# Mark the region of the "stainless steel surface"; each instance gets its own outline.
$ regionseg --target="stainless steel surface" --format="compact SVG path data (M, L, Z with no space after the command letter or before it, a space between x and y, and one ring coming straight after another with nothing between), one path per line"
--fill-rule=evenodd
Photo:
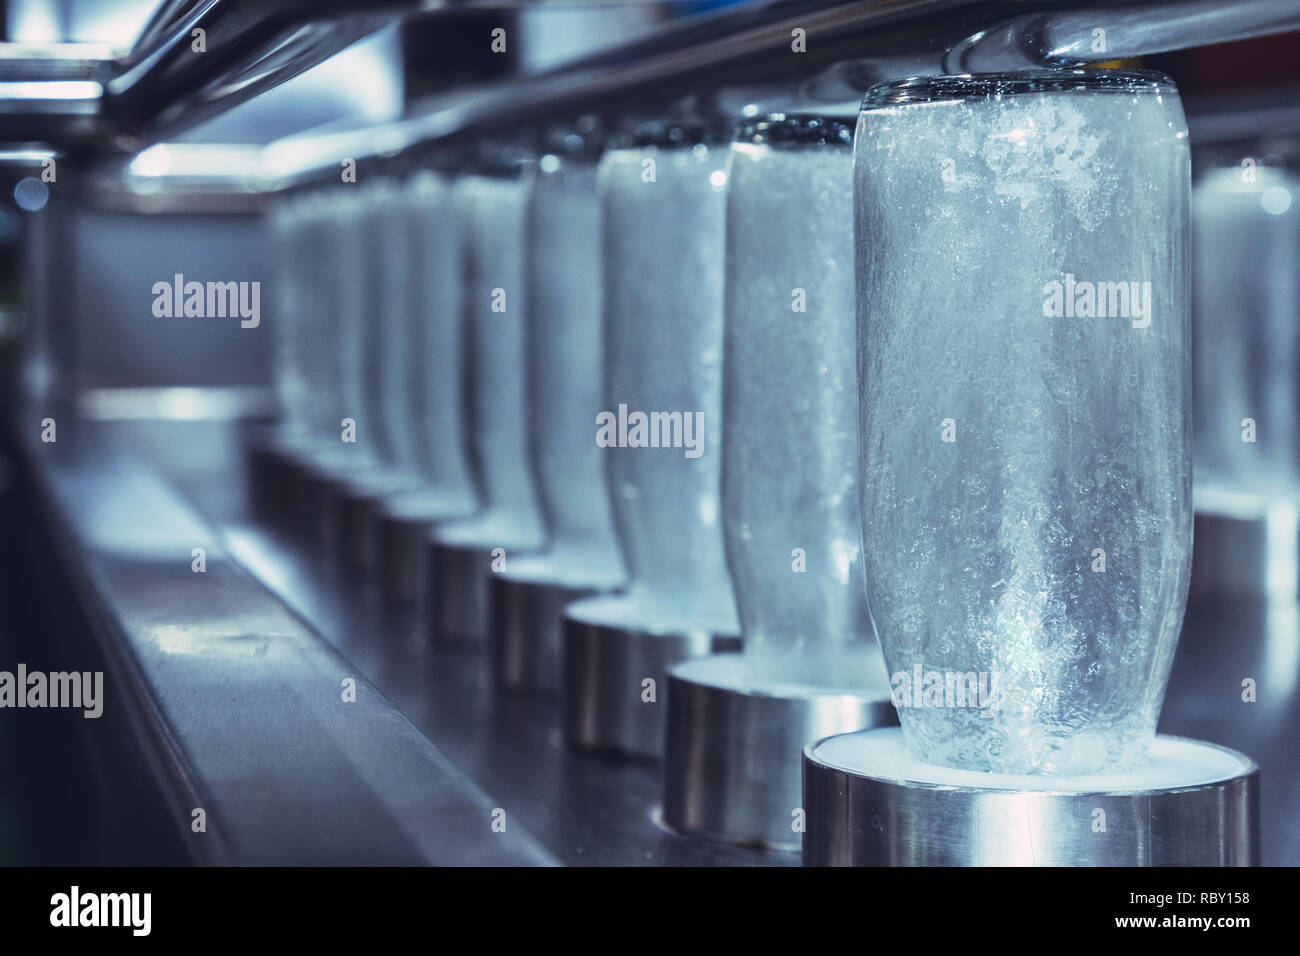
M1044 777L1040 791L935 784L832 763L827 758L831 745L872 734L902 734L897 730L859 733L808 745L804 755L805 865L1007 866L1012 865L1059 866L1249 866L1259 864L1259 769L1241 754L1232 754L1244 769L1224 779L1190 786L1113 790L1060 784ZM1226 748L1185 740L1205 759ZM1175 738L1158 738L1157 746L1170 743Z
M148 819L140 838L150 844L179 843L192 861L208 863L261 864L345 863L545 865L556 861L521 825L493 832L494 802L454 767L363 675L233 559L216 531L154 471L114 440L123 431L79 423L70 415L59 415L58 442L40 443L34 430L23 448L44 539L64 568L46 599L79 606L89 629L60 639L89 640L106 661L104 716L83 728L90 751L122 772L142 750L155 787L163 794L168 812ZM124 753L112 732L126 721L134 749ZM191 829L194 808L206 810L206 832ZM206 570L193 571L190 552L205 548ZM128 802L149 799L150 788L124 795ZM347 681L355 684L355 701L346 700Z
M496 686L503 691L543 694L554 694L558 688L560 652L565 608L575 601L596 593L598 589L565 586L546 582L513 578L508 571L491 577L489 603L492 669Z
M726 654L684 661L669 668L663 823L678 831L739 846L795 852L801 848L802 756L804 747L832 734L897 724L897 715L889 698L870 699L848 692L796 685L772 685L754 679L743 654Z
M224 515L224 539L251 572L321 630L364 673L371 675L437 745L535 832L540 828L546 843L565 863L577 865L790 865L798 860L789 854L773 859L753 852L671 835L653 821L662 793L659 770L642 761L613 761L566 747L558 728L555 698L537 694L501 694L490 674L486 655L461 647L434 646L395 629L391 619L376 613L359 580L339 580L293 529L255 517L266 512L242 494L230 500L208 470L189 471L182 461L173 461L172 476L196 498ZM222 455L241 455L236 429L210 426L203 443L223 448ZM112 427L126 431L168 429L165 423L115 423ZM242 487L252 496L267 485L251 476ZM267 453L261 450L247 458L249 469L260 469Z
M557 727L554 701L542 697L496 694L482 655L406 646L390 637L356 590L358 582L335 579L314 552L287 532L254 519L242 474L244 430L230 423L98 422L113 446L145 460L210 519L227 552L297 612L401 710L444 755L564 863L578 865L788 865L799 862L796 854L759 852L673 835L655 824L652 817L664 794L660 768L642 761L612 761L565 747ZM1163 712L1161 733L1195 737L1248 752L1260 765L1261 862L1266 865L1300 864L1300 823L1295 794L1300 792L1300 753L1293 742L1300 719L1300 629L1296 607L1247 602L1194 603L1190 605ZM1243 702L1243 679L1257 683L1258 703ZM98 494L92 482L83 489L87 496Z
M664 754L668 668L682 660L740 648L737 636L717 635L703 631L658 633L607 626L583 618L580 605L565 615L560 668L560 705L562 730L566 744L574 748L613 756L658 759Z

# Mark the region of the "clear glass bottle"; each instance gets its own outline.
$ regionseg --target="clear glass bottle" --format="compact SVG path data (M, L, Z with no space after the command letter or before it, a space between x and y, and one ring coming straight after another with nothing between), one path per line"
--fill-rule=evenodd
M596 623L662 632L681 629L734 635L738 628L731 585L726 568L720 510L721 414L725 205L728 136L725 130L674 126L631 135L606 152L599 165L605 236L605 415L594 425L606 462L613 513L630 581L624 597L591 599L572 606L569 615ZM649 445L653 426L660 447Z
M355 252L365 261L365 287L360 327L363 401L368 428L363 440L358 427L358 442L364 441L377 463L392 476L405 475L414 462L410 424L406 420L403 400L407 390L409 341L406 327L410 313L408 297L408 271L411 267L409 242L404 228L405 202L398 182L388 179L379 179L360 185L359 230Z
M744 651L754 677L766 681L881 692L886 685L884 663L870 626L862 580L861 527L857 489L858 450L856 341L852 196L852 118L776 115L742 125L732 145L727 204L727 277L721 494L728 564L741 620Z
M417 260L412 235L412 221L415 209L405 183L395 179L380 183L372 198L376 240L373 250L376 280L373 288L373 334L377 336L379 368L378 416L382 459L397 473L415 483L421 457L411 399L414 383L420 374L416 341L418 334L414 274L425 266Z
M613 588L623 582L622 560L615 535L606 479L604 452L593 439L594 422L604 406L603 245L596 169L600 154L597 137L554 131L550 150L539 161L527 211L528 254L525 268L529 318L526 334L526 385L530 418L529 445L539 504L547 531L547 550L512 563L509 576L563 586Z
M465 231L466 274L465 325L469 381L469 445L483 508L474 517L438 524L434 536L443 544L471 548L507 550L507 569L514 554L541 548L545 535L528 456L528 414L525 378L526 295L525 291L526 215L533 178L531 167L498 172L465 174L453 183L454 200Z
M320 202L307 194L284 196L266 214L267 239L274 294L274 376L280 412L280 430L287 443L304 446L318 437L310 401L312 384L306 346L310 329L307 323L311 313L308 303L314 292L307 275L306 249L314 226L318 226Z
M407 238L413 261L407 276L411 313L407 348L409 417L413 443L411 468L420 480L428 513L470 513L476 506L476 495L467 446L465 387L464 270L463 229L448 178L432 170L421 170L410 178L405 187Z
M1300 495L1300 395L1295 384L1300 361L1300 178L1294 173L1294 143L1284 152L1258 142L1197 156L1206 163L1193 188L1192 213L1195 453L1197 492L1273 497Z
M321 254L314 257L314 284L319 294L316 313L325 322L319 337L314 337L311 346L319 387L322 432L328 443L328 453L345 461L352 470L372 467L379 462L367 380L376 371L378 363L371 358L377 343L372 326L373 306L369 298L370 272L367 259L373 238L368 227L368 201L359 187L339 186L329 198L329 211L320 236ZM345 419L355 424L355 443L345 447L341 439Z
M1064 71L907 80L874 87L865 98L854 143L863 522L869 604L890 672L907 747L919 758L935 764L1000 772L1074 774L1141 765L1153 738L1187 597L1192 522L1187 239L1190 171L1186 127L1177 91L1166 77L1148 71Z

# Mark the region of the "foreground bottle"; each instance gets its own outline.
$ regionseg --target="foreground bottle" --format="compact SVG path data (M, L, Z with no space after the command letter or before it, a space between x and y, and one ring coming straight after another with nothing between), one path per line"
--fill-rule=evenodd
M1177 93L1167 78L1148 72L1066 71L910 80L875 88L864 103L855 145L862 510L869 604L890 673L907 747L921 760L954 767L1015 773L1079 774L1142 765L1155 731L1187 595L1192 526L1187 265L1189 161L1185 122Z

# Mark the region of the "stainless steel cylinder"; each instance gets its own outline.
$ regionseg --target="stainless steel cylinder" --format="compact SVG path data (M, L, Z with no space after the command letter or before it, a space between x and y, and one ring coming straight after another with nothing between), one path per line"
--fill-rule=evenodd
M487 613L490 619L492 670L496 685L499 689L524 693L550 694L558 690L560 653L563 640L564 612L571 603L599 592L594 588L568 587L550 582L541 582L509 577L508 572L490 576Z
M338 570L345 575L355 578L358 585L365 586L374 581L379 565L379 544L377 520L384 508L384 500L413 491L412 476L406 472L396 472L385 466L371 466L357 471L344 473L332 517L337 523L336 528L327 531L337 543L336 553Z
M809 746L804 753L804 865L1005 866L1249 866L1259 864L1258 767L1245 756L1223 747L1182 738L1159 736L1152 745L1150 764L1136 770L1071 776L1015 775L946 768L922 763L909 755L897 728L838 735Z
M426 545L431 527L429 515L425 512L407 513L395 507L391 498L379 501L370 516L372 540L375 551L375 572L378 585L377 594L385 606L392 606L394 610L420 610L425 600L425 586L428 580Z
M663 757L666 722L666 688L669 666L688 658L739 649L738 637L712 633L706 630L641 630L601 624L618 599L603 595L571 606L564 619L560 694L562 732L567 743L574 748L612 755L652 759Z
M250 439L246 449L246 461L249 498L255 516L273 526L285 530L292 530L292 515L295 491L301 467L301 452L281 439L278 433L269 432Z
M897 715L887 695L866 696L843 690L797 684L781 684L754 674L750 655L730 653L679 662L669 670L663 823L675 830L735 845L796 852L801 847L802 757L804 747L831 734L897 723Z
M480 650L484 647L489 625L490 578L494 559L499 560L500 555L494 555L492 549L445 544L429 538L424 544L425 556L422 572L425 576L426 605L424 610L428 635L437 646Z

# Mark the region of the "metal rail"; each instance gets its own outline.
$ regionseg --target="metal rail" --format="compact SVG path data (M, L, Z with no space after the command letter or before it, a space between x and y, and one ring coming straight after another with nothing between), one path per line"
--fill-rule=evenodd
M103 43L0 43L0 141L37 140L68 148L89 145L135 148L171 135L252 98L301 73L412 9L416 0L389 0L376 4L344 0L171 0L162 4L131 50L124 54ZM196 49L197 30L203 30L202 50Z
M694 106L729 115L747 105L768 110L854 101L873 81L906 75L1065 66L1144 55L1300 28L1300 0L1120 0L1096 8L1076 0L757 0L670 25L644 38L546 73L480 86L428 104L399 123L297 136L272 144L265 152L261 188L291 185L332 173L342 157L364 162L464 134L494 133L542 121L571 119L584 112L618 110L620 115L661 114L688 98ZM464 9L464 4L427 5L417 14L415 0L389 0L375 7L350 0L173 0L163 4L125 57L99 44L0 44L0 140L42 142L60 148L107 144L133 149L158 141L273 88L400 16L437 17ZM205 30L206 53L193 52L193 33Z
M833 104L857 99L875 81L909 75L1074 66L1283 32L1300 27L1300 0L1240 0L1234 3L1193 0L1118 2L1099 7L1062 0L869 0L865 2L781 0L755 5L743 5L657 32L648 38L545 74L492 84L437 103L399 122L362 129L300 134L269 145L264 155L263 172L276 189L335 174L342 157L366 162L466 134L489 134L616 108L627 114L662 112L687 99L727 114L749 104L762 110ZM802 31L803 53L795 50L795 31Z
M54 576L36 576L44 615L75 607L80 625L60 628L59 639L79 642L74 659L103 661L103 720L85 722L95 759L107 765L103 784L110 800L157 792L164 806L141 822L139 851L149 863L170 852L200 863L269 864L370 864L551 865L557 860L517 823L502 833L492 827L495 802L449 762L371 683L226 552L221 535L152 468L130 454L109 425L84 421L58 413L58 442L22 441L18 451L29 479L37 536L55 561ZM191 562L192 548L205 548L205 571L196 573ZM127 764L143 767L134 785L121 778ZM196 808L205 811L206 829L195 829ZM351 701L341 693L346 679L356 682Z

